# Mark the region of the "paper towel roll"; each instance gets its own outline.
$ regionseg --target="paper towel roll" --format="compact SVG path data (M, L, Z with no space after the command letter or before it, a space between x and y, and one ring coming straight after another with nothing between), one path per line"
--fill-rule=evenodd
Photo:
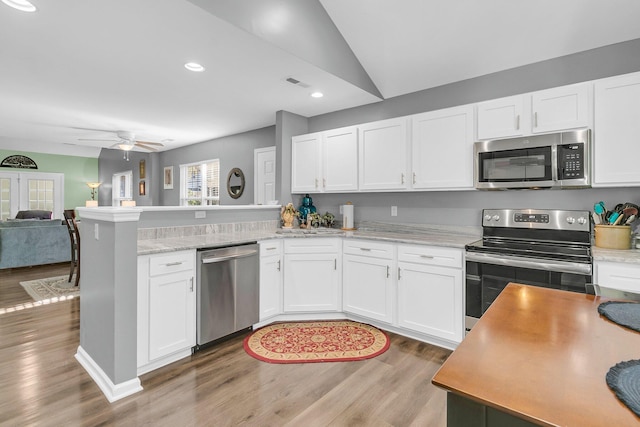
M343 224L342 228L345 229L354 229L354 207L349 201L347 204L342 206L343 216Z

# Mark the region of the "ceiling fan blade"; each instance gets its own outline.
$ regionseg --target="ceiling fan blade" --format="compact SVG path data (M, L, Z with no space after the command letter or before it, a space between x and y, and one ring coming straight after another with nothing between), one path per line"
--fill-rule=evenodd
M140 141L136 140L138 141L134 141L137 143L149 145L158 146L163 147L164 145L165 144L154 142Z
M99 141L112 142L119 141L116 139L105 139L87 138L79 138L78 141Z
M158 151L156 148L142 144L137 142L137 143L133 144L136 146L150 151L156 152Z

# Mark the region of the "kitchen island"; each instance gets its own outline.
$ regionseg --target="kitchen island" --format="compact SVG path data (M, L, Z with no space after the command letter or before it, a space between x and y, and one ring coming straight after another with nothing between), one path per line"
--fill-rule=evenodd
M533 425L556 426L629 426L640 425L640 419L617 399L605 382L606 373L618 362L640 358L640 334L612 323L598 314L597 307L605 298L512 283L508 285L433 378L432 383L448 391L447 410L448 426L528 426Z

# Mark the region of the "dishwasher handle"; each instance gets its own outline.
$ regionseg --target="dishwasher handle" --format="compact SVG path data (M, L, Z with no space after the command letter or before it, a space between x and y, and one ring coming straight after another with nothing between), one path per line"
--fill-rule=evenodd
M203 265L204 264L221 262L230 260L235 259L247 257L258 254L258 249L249 249L245 250L241 250L235 251L233 253L221 254L220 255L212 254L209 256L203 256L201 261Z

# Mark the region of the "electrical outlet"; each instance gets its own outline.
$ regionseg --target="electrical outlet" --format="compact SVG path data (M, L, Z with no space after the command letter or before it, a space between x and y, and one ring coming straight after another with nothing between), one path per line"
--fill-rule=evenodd
M396 215L397 217L398 211L397 206L391 206L391 216L395 217Z
M195 211L195 218L197 219L201 219L206 218L206 212L204 211Z
M99 224L95 223L94 226L94 236L95 240L99 240Z

